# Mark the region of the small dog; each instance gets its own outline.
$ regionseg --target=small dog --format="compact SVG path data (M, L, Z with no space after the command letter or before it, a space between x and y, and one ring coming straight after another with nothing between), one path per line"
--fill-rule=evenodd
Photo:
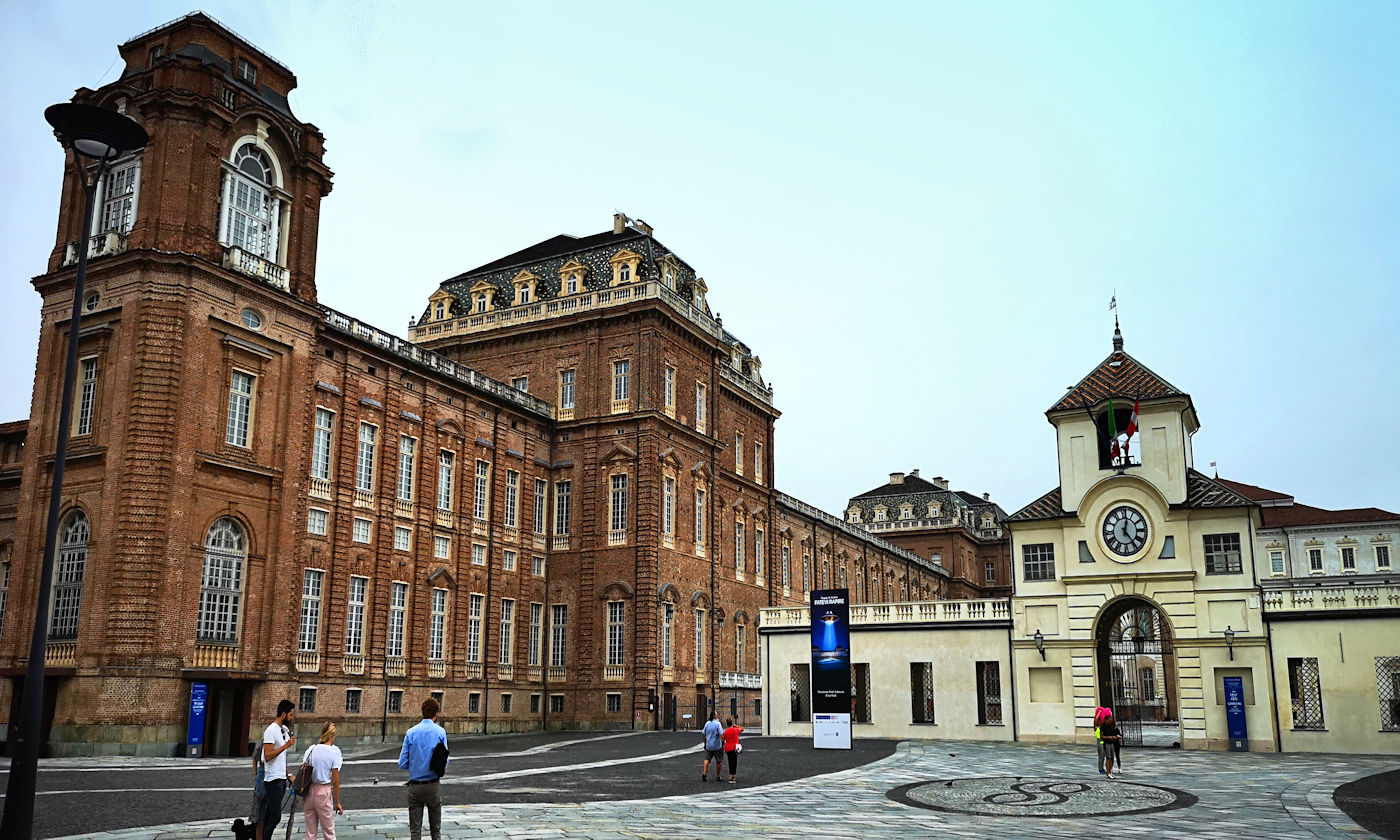
M232 824L232 830L234 834L235 840L255 840L257 827L256 823L251 823L245 824L244 819L238 818Z

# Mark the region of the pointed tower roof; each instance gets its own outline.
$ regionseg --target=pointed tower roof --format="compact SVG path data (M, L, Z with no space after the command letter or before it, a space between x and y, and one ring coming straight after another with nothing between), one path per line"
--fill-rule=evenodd
M1145 400L1177 396L1190 397L1124 351L1121 331L1115 322L1112 353L1053 405L1048 409L1047 413L1093 405L1111 396Z

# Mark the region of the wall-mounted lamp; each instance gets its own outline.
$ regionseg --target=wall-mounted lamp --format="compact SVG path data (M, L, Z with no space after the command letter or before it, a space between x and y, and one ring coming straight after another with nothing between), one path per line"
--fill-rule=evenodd
M1034 635L1034 639L1037 651L1041 654L1042 661L1046 661L1046 656L1044 646L1044 637L1041 630L1037 629Z
M1227 628L1224 632L1224 636L1229 654L1230 661L1233 661L1233 642L1235 637L1235 633L1231 626L1227 625Z

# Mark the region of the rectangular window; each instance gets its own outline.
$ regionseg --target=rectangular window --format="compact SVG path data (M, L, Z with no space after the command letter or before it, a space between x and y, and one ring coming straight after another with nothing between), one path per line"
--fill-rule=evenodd
M500 709L502 713L510 713L512 710L512 694L508 693L503 693L500 697Z
M734 528L735 551L734 554L736 574L741 575L745 572L744 528L743 523L736 521Z
M511 386L517 390L523 392L528 392L528 376L517 377L511 379Z
M669 668L673 666L674 631L674 603L665 602L662 609L661 646L662 668Z
M448 511L452 510L452 494L454 481L455 463L455 453L446 449L440 450L439 471L437 493L437 506L439 510Z
M978 725L1003 725L1000 678L999 673L999 661L977 661L976 672L978 699Z
M665 413L669 416L674 415L675 403L675 387L676 371L674 367L668 365L665 367L664 390L664 407Z
M675 528L675 499L676 483L673 477L665 476L663 480L663 504L662 529L664 534L673 536Z
M560 372L560 385L559 396L560 408L566 410L572 410L575 406L575 371L571 369Z
M416 458L416 439L408 436L401 436L396 491L396 496L399 501L409 502L413 501L414 477Z
M1242 571L1239 533L1204 535L1204 547L1207 574L1234 574Z
M543 577L545 574L545 560L543 556L539 555L532 555L532 575L539 577Z
M313 437L312 463L311 476L318 479L330 480L332 440L334 413L325 408L317 407L315 414L315 425Z
M1374 545L1375 563L1377 570L1387 570L1391 568L1389 545Z
M429 634L428 655L429 660L442 660L444 656L444 642L447 590L442 588L433 588L431 596L431 604Z
M470 692L468 696L468 714L479 714L481 709L481 694L478 692Z
M620 713L622 709L622 695L619 693L606 693L606 713Z
M398 551L411 551L412 533L411 528L406 526L396 526L394 532L394 548Z
M757 443L754 446L754 478L755 482L762 484L764 480L764 467L763 444Z
M467 638L466 659L467 663L481 663L482 628L484 601L484 595L478 594L470 594L469 599L468 628Z
M1375 666L1377 677L1377 687L1380 706L1381 731L1400 731L1400 656L1375 657Z
M298 651L315 652L319 649L319 632L324 571L305 569L304 576Z
M502 665L510 665L512 661L513 639L513 622L515 601L511 599L503 599L501 608L499 654L498 662Z
M234 370L231 375L226 426L226 444L245 448L249 446L250 427L254 390L254 375Z
M912 723L932 724L936 722L934 711L934 694L932 662L910 662L910 676L912 711Z
M530 618L528 644L528 667L538 667L541 663L542 624L544 607L543 603L530 603Z
M1290 699L1292 704L1292 721L1294 729L1325 729L1320 683L1320 672L1317 658L1289 658L1287 662L1288 666Z
M1023 573L1025 581L1042 581L1055 579L1054 547L1052 543L1023 545Z
M784 545L781 549L781 584L784 590L790 590L791 582L791 551L790 546Z
M544 535L546 531L546 494L547 484L545 480L537 478L534 482L533 532L536 535Z
M531 714L539 714L541 707L541 695L537 694L530 694L529 708Z
M556 481L555 486L555 513L554 534L559 535L569 535L571 525L571 481Z
M1309 548L1307 551L1309 562L1309 567L1310 573L1321 573L1324 571L1323 560L1323 553L1321 548Z
M440 690L430 692L430 696L439 704L439 709L445 712L445 693Z
M487 507L489 487L489 462L477 459L475 477L475 491L473 503L473 515L476 520L485 521L487 514Z
M552 694L550 697L550 712L556 714L563 713L565 709L565 696L561 694Z
M614 362L613 382L614 386L614 402L630 400L630 360L620 360Z
M697 432L704 433L706 429L706 412L707 408L706 391L706 386L697 382L696 389L695 416L695 427Z
M610 525L612 532L625 531L627 527L627 506L628 502L627 491L628 476L624 475L612 475L611 480L610 509Z
M763 529L755 527L755 537L754 570L756 579L761 582L765 576L765 534ZM841 584L844 588L844 577ZM844 576L844 567L841 572Z
M1356 550L1354 546L1343 546L1339 548L1341 567L1344 572L1349 571L1356 571Z
M743 455L743 437L742 433L736 432L735 437L734 449L735 455L735 473L741 476L744 474Z
M869 663L852 663L851 667L852 693L852 723L873 723L872 695L870 671Z
M402 657L404 653L404 636L407 596L408 584L403 582L392 582L386 654L389 657Z
M566 656L567 604L553 604L551 608L550 664L554 667L564 667L566 662Z
M451 554L451 541L450 537L443 535L434 535L434 557L437 559L449 559Z
M1155 669L1151 667L1144 667L1139 669L1141 696L1144 702L1152 703L1157 701L1155 674Z
M101 234L109 232L124 233L130 232L134 221L140 169L139 161L134 161L115 168L104 178L98 228L97 233Z
M1271 572L1272 576L1281 576L1285 574L1284 552L1280 550L1271 550L1269 553Z
M314 687L301 687L299 690L298 711L306 713L315 713L317 689Z
M98 357L81 359L79 375L80 388L75 423L71 433L76 436L91 435L93 428L93 424L98 376Z
M360 425L356 471L356 490L368 493L373 493L375 452L377 433L377 428L370 424L362 422Z
M995 562L989 561L984 564L984 578L986 583L994 583L996 580Z
M255 66L245 59L239 58L237 61L237 70L238 78L243 81L255 86L257 82L257 71Z
M328 534L328 527L329 515L327 511L314 508L308 509L308 533L313 535L324 536Z
M706 534L705 523L706 519L705 498L706 493L704 489L697 488L695 492L695 512L694 519L695 537L694 539L697 546L703 546L706 541Z
M503 571L515 571L516 567L517 552L506 548L503 552Z
M11 567L9 562L0 563L0 633L3 632L5 612L6 610Z
M368 578L353 575L350 579L349 590L346 629L345 652L348 655L358 656L363 654L364 621Z
M624 650L624 606L622 601L609 601L607 605L607 635L606 664L610 665L619 666L623 664Z
M481 544L472 544L472 565L482 566L486 565L486 547Z
M697 672L702 672L706 664L704 655L705 647L705 612L702 608L695 611L694 628L694 667Z
M372 524L371 520L357 517L353 519L352 528L352 540L357 543L369 543L371 540L371 534Z
M386 698L386 709L389 714L398 714L402 712L402 705L403 691L399 689L391 689Z
M804 550L802 561L802 586L804 598L807 597L811 590L811 584L810 557Z
M795 664L790 666L790 706L792 722L811 722L811 704L810 664Z
M744 672L744 668L746 660L746 627L742 625L737 625L735 629L736 630L735 643L735 672Z
M503 527L510 528L517 528L518 522L519 480L520 476L519 472L514 470L507 470L506 477L506 495Z
M345 712L355 714L361 712L362 693L362 689L347 689L345 695Z

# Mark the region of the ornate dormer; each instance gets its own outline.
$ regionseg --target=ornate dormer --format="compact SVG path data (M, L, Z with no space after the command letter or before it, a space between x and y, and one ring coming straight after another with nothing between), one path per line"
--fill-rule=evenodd
M514 289L514 296L513 305L523 305L533 302L538 299L537 289L540 278L532 272L527 269L521 271L512 278L511 282Z
M621 249L609 261L612 267L613 274L610 285L615 286L630 283L639 279L639 264L641 259L640 255L628 249Z
M455 296L442 289L438 289L429 298L428 322L439 322L452 319L454 315L453 310L456 300Z
M478 281L469 288L472 302L471 311L474 314L484 313L492 311L496 307L495 298L498 291L497 287L487 280L483 279Z
M692 303L699 309L703 311L707 311L706 296L708 289L707 285L702 277L697 277L692 285Z
M682 274L680 261L672 254L667 253L659 262L659 271L661 279L666 288L673 290L678 290Z
M559 288L559 296L567 296L577 294L584 289L588 268L576 258L571 258L561 266L558 273L560 281Z
M1154 485L1171 505L1187 500L1187 472L1193 465L1191 437L1200 426L1190 397L1125 352L1121 330L1115 322L1112 353L1045 412L1057 432L1063 510L1074 512L1090 487L1114 475L1132 474Z

